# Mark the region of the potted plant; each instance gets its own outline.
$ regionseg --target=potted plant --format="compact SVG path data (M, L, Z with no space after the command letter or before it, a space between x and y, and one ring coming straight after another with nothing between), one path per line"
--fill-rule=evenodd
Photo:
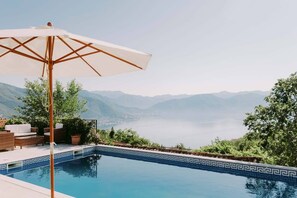
M71 119L65 120L63 122L63 126L65 129L66 130L69 142L74 145L83 144L91 128L89 123L80 118L75 118Z
M81 134L75 134L71 135L71 143L72 145L76 145L80 144L81 140Z

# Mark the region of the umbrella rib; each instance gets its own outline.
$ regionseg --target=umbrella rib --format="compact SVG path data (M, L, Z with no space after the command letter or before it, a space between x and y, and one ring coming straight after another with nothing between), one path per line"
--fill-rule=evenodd
M63 61L64 58L68 57L73 54L93 44L91 43L88 44L83 46L65 55L55 60L55 62L58 62ZM59 39L63 42L61 37L59 35L58 38Z
M25 44L37 38L38 37L33 37L29 39L23 43L21 44ZM1 55L0 54L0 58L7 54L11 52L12 51L8 51L6 52ZM21 46L22 46L20 43L19 45L13 48L14 49L16 49L20 47ZM14 39L13 37L12 39Z
M102 75L90 64L79 54L76 52L75 51L68 43L61 38L59 38L65 45L75 53L78 57L79 58L84 62L96 73L100 76Z
M54 35L52 42L51 55L51 61L53 58L54 50L55 42L55 38L56 38Z
M88 56L93 54L100 53L97 51L92 52L88 53L75 56L68 58L58 61L54 61L55 64L67 61L79 58L86 56Z
M44 57L45 61L47 59L48 47L48 39L46 42L46 48ZM46 65L48 63L44 62L43 67L42 73L42 77L44 77Z
M34 51L28 47L23 43L22 43L18 40L14 38L12 38L13 40L28 50L37 56L41 59L43 59L43 57L38 54ZM37 38L36 36L35 38Z
M25 57L35 60L42 62L45 62L45 60L41 59L39 59L35 57L19 51L15 49L11 48L8 47L0 44L0 48L1 47L5 49L10 50L8 51Z
M97 48L93 46L90 46L90 48L92 48L98 51L99 52L101 52L107 55L119 60L128 64L139 69L143 69L143 68L133 63L121 58L111 54L103 50ZM81 41L76 39L70 38L71 39L81 44L85 44L83 45L87 44Z

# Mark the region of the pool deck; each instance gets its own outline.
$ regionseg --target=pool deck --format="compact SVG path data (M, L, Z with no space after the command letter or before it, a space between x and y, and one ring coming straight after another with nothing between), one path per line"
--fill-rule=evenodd
M6 151L0 152L0 164L6 163L23 160L30 158L33 158L42 156L49 155L49 145L46 145L42 146L26 146L21 149L19 147L15 148L13 151ZM78 145L76 146L64 144L60 144L56 146L55 147L55 153L67 152L68 151L74 150L80 148L84 148L89 147L91 146L83 145Z
M50 190L42 187L25 182L13 178L7 177L9 176L0 175L0 191L1 197L10 198L16 198L20 197L25 198L46 198L50 197ZM55 192L55 197L58 198L70 198L72 197L58 192Z
M50 190L48 189L22 181L0 174L0 193L1 197L10 198L22 197L27 198L25 197L32 198L43 198L50 197ZM0 152L0 164L12 162L40 156L49 155L49 145L45 145L43 146L27 146L22 149L18 147L11 151L6 151ZM64 152L74 150L80 148L85 148L90 146L77 146L60 144L55 147L55 153ZM54 197L61 198L70 198L72 197L58 192L56 192Z

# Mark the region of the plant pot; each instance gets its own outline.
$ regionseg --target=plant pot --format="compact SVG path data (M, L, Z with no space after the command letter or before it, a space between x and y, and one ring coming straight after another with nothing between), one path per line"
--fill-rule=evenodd
M78 145L79 144L81 139L81 135L72 135L71 137L71 141L72 145Z

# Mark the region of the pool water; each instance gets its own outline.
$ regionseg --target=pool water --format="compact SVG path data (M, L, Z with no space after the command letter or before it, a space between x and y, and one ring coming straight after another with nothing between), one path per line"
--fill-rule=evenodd
M119 198L123 197L136 198L171 198L178 197L185 198L192 197L199 198L208 197L213 198L221 197L223 198L238 197L242 198L247 197L285 197L283 198L297 197L297 186L293 184L289 184L282 182L265 180L232 175L201 170L174 166L128 159L102 155L94 155L55 165L55 190L75 197L82 198L110 197ZM8 175L15 178L41 186L49 188L49 167L40 167Z

